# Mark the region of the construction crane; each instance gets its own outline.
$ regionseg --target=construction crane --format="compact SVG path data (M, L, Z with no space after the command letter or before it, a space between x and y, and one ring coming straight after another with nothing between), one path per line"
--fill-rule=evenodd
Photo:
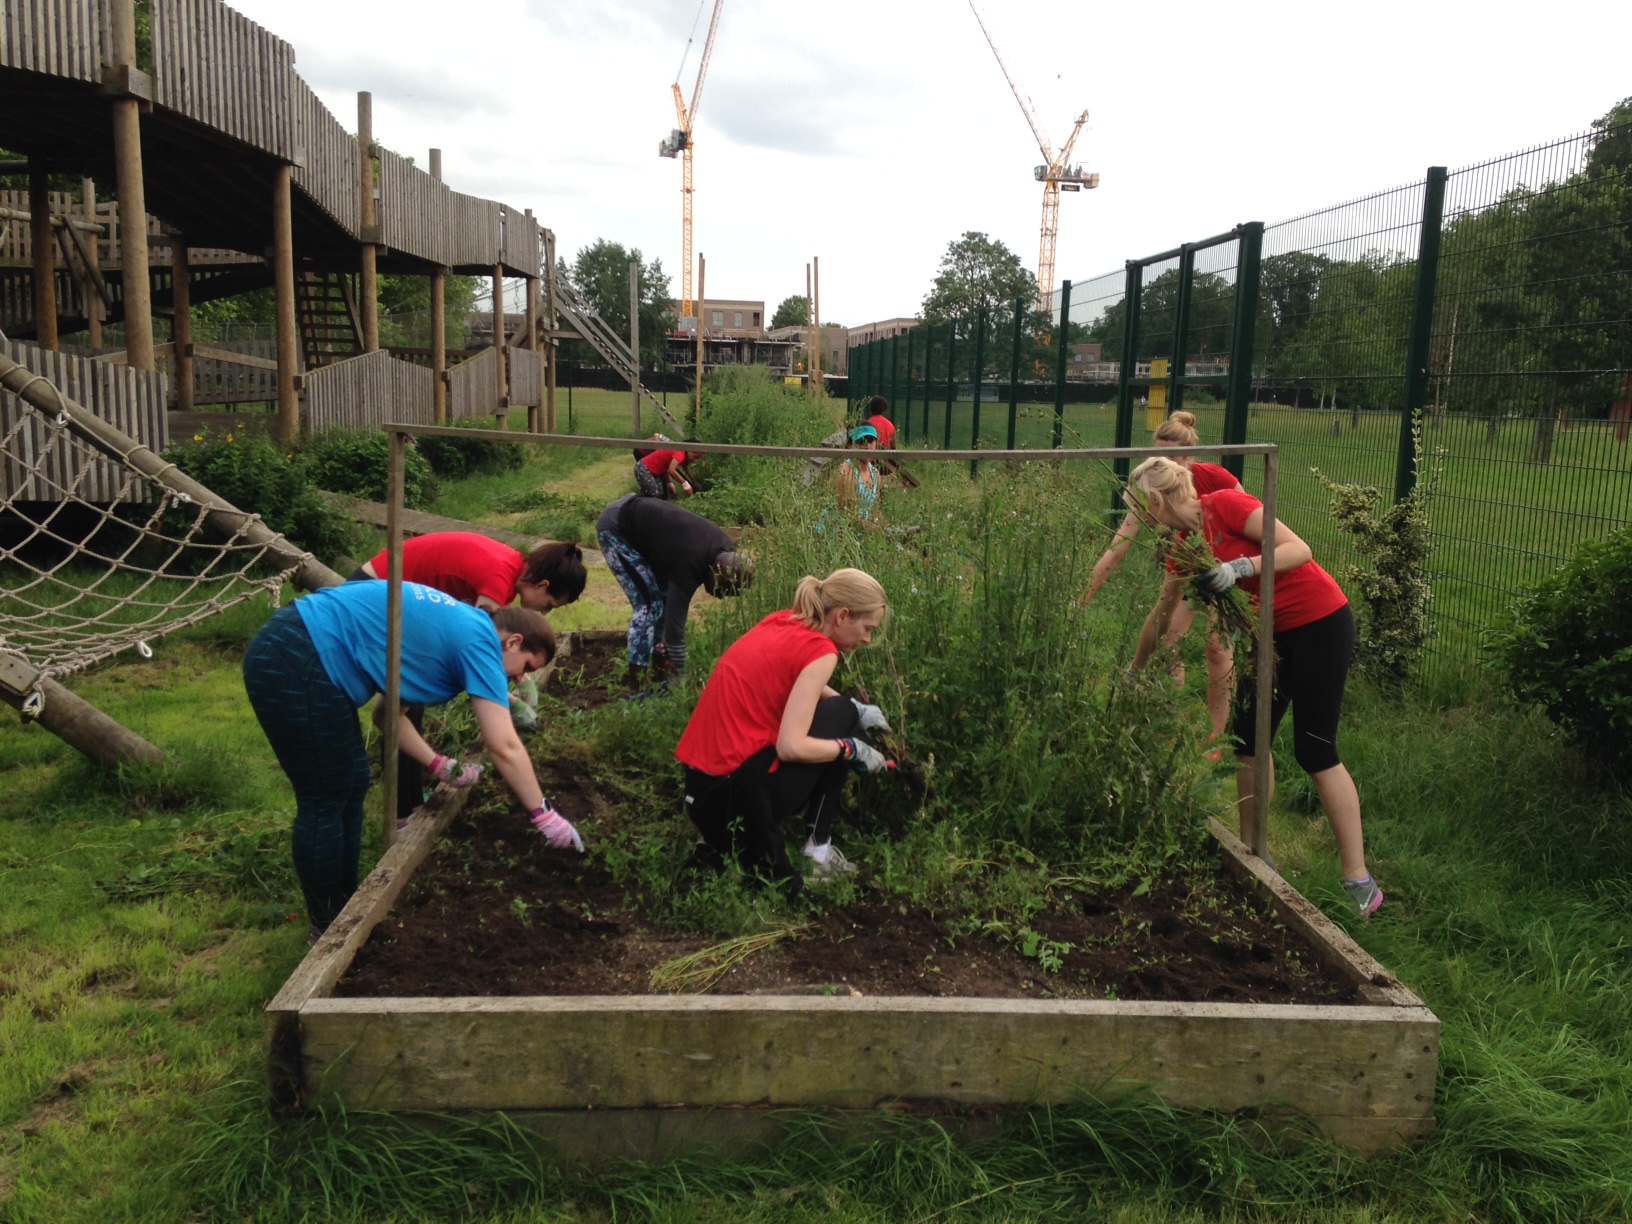
M1059 206L1061 190L1074 192L1098 187L1100 176L1096 173L1084 173L1081 165L1070 165L1073 148L1090 114L1085 110L1077 117L1071 135L1057 155L1044 133L1029 99L1018 88L994 39L973 0L969 0L969 5L1004 75L1032 130L1045 164L1035 167L1034 176L1044 187L1038 268L1036 308L1040 311L1051 311L1054 288Z
M683 57L672 88L678 125L659 146L660 155L668 158L681 157L683 164L683 187L682 316L697 316L699 332L702 326L700 303L694 312L693 285L693 178L694 126L724 0L715 0L689 106L684 98L679 80L685 61ZM692 42L688 38L687 53Z

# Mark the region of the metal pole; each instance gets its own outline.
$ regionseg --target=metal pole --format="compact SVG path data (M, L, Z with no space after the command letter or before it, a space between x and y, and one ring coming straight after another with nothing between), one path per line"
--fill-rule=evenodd
M1024 299L1016 298L1014 306L1008 413L1007 449L1016 449L1016 440L1018 405L1018 387L1021 365L1021 348L1023 332Z
M925 370L922 427L921 433L925 444L930 440L930 416L932 393L932 348L934 335L932 326L926 324L924 362Z
M698 292L696 302L696 372L692 427L694 434L700 426L702 407L705 366L704 320L705 314L705 285L706 263L703 255L699 252L697 266Z
M913 394L913 381L915 340L918 328L910 328L907 333L906 384L905 406L901 418L904 442L911 442L911 409Z
M1261 254L1264 226L1261 221L1242 225L1238 257L1235 306L1232 327L1230 366L1228 374L1223 442L1245 442L1248 430L1256 326L1260 280ZM1225 456L1221 464L1239 480L1244 474L1242 456Z
M1184 385L1181 379L1185 372L1186 356L1194 272L1194 248L1189 244L1182 244L1179 260L1179 289L1175 312L1174 329L1168 376L1168 414L1182 408Z
M956 346L956 319L948 321L947 346L947 387L945 403L945 415L943 448L951 449L951 424L953 407L957 386L955 374Z
M1254 853L1262 859L1270 851L1268 834L1273 772L1271 731L1275 665L1273 604L1275 579L1274 566L1278 457L1274 451L1264 454L1263 515L1258 631L1256 654L1256 717L1254 769L1254 817L1249 840Z
M1055 415L1052 445L1055 450L1063 445L1066 375L1068 352L1070 305L1072 283L1069 279L1062 281L1061 290L1060 316L1057 331L1057 358Z
M630 340L632 365L630 383L632 422L632 437L639 440L643 435L641 417L640 336L639 319L640 297L640 266L638 262L631 260L628 267L630 314Z
M1130 260L1126 265L1123 331L1119 369L1118 405L1114 441L1116 447L1131 446L1133 419L1133 380L1137 374L1139 334L1142 299L1142 265ZM1114 462L1118 479L1125 483L1131 473L1128 459L1119 458ZM1118 517L1127 510L1118 491L1112 494L1112 514Z
M987 315L986 309L983 305L977 312L975 355L973 373L973 400L970 450L978 450L980 442L982 375L984 367L984 352ZM978 461L970 460L970 474L972 479L978 475Z
M899 400L899 377L900 337L899 333L891 338L890 345L890 407L887 415L893 422Z
M385 720L382 730L382 777L384 794L381 830L382 847L389 849L395 839L398 790L399 725L401 712L402 605L403 583L403 512L406 435L388 426L389 457L387 518L388 550Z
M1434 304L1441 239L1444 196L1448 174L1443 166L1429 168L1426 180L1409 340L1407 363L1396 467L1395 502L1410 494L1416 483L1415 425L1427 401Z

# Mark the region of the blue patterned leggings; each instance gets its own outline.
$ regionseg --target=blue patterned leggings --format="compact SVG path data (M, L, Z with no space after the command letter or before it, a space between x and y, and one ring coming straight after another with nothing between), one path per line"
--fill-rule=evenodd
M279 610L253 639L244 656L243 671L248 700L296 794L296 814L292 835L292 854L311 922L322 929L331 924L357 887L364 800L371 781L370 768L356 709L347 695L332 682L294 605Z
M606 563L630 601L633 609L628 631L628 660L632 667L645 667L650 664L654 646L664 617L665 603L662 589L646 559L621 536L605 531L598 533L598 542Z

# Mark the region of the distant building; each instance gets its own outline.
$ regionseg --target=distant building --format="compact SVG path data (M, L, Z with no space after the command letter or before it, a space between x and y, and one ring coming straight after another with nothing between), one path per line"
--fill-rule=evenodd
M760 339L765 337L765 302L761 300L707 299L702 304L705 339ZM695 317L689 316L680 318L678 330L695 336L696 324Z
M849 329L841 327L826 327L818 329L821 333L822 355L821 368L824 373L839 375L847 373L848 365ZM810 343L809 329L804 324L773 329L767 333L769 338L790 343L802 354Z
M852 348L864 344L905 334L921 324L921 320L910 317L895 317L848 328L848 347Z

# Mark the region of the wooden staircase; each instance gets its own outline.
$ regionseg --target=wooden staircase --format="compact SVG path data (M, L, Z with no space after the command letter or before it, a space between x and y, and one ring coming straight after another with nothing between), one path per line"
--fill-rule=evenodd
M349 280L343 274L303 271L296 279L296 311L301 337L305 369L312 370L361 354L364 350L360 323Z

